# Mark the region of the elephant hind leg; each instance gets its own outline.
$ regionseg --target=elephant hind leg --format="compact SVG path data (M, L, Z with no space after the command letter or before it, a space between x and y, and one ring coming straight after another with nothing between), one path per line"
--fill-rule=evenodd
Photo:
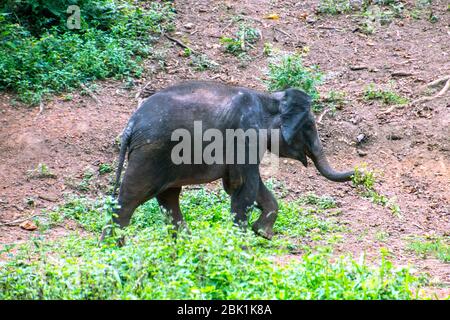
M117 224L122 228L123 228L129 225L131 218L136 208L152 198L156 193L150 184L146 181L137 178L134 174L127 171L121 185L118 200L119 208L114 211L118 215L113 218L113 222ZM100 240L101 243L110 233L112 230L107 228L103 230ZM123 238L118 241L119 246L124 245L124 240Z
M185 224L181 211L179 203L179 197L182 187L173 187L166 190L160 193L156 196L159 204L165 209L166 209L171 216L172 222L177 230L178 229Z
M252 228L254 232L263 237L270 240L273 236L273 226L276 220L278 213L278 204L275 198L271 192L267 188L260 179L260 184L256 201L258 206L262 212L260 216L257 221L253 224Z

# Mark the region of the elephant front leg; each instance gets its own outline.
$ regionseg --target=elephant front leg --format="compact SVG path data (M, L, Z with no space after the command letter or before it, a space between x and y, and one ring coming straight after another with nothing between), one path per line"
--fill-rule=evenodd
M235 215L234 220L237 225L245 229L248 227L248 220L247 213L249 209L253 206L256 200L259 185L258 180L260 179L258 172L251 172L254 170L249 170L245 176L243 176L239 179L241 183L232 191L231 196L231 212ZM231 181L231 185L236 184Z
M260 179L260 182L256 201L258 205L262 212L260 216L257 221L253 224L252 228L255 233L265 238L270 240L273 236L273 226L276 220L278 213L278 205L276 200L272 193L266 187Z

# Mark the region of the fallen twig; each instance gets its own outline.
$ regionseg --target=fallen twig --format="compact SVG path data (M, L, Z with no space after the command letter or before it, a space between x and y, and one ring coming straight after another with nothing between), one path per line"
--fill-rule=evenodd
M4 222L0 223L0 227L3 226L13 226L17 224L19 224L28 220L30 220L38 216L46 216L43 214L36 214L31 216L30 216L26 218L23 218L11 221Z
M39 111L37 115L38 117L43 112L45 108L43 102L41 101L39 105Z
M413 76L414 74L409 72L399 71L395 71L391 73L391 76L396 77L406 77Z
M285 31L279 28L275 27L274 26L274 30L275 30L287 36L292 39L292 36Z
M420 229L424 230L424 228L418 224L414 223L412 224Z
M327 113L332 109L328 108L326 109L325 109L319 117L317 123L320 124L322 123L322 120L326 113Z
M227 31L229 27L233 24L234 21L232 19L222 30L221 34L222 32L222 34L226 32L224 31Z
M385 114L389 113L398 108L402 108L405 106L403 105L395 104L397 105L393 105L387 109L379 113L381 114Z
M166 34L164 34L165 37L171 41L174 42L180 46L191 51L192 53L196 53L196 50L193 49L181 41Z
M338 28L330 26L317 26L318 29L330 30L342 32L345 31L345 30Z
M151 83L153 81L150 81L146 83L139 92L135 95L135 99L140 99L138 98L143 97L143 94L144 92ZM154 92L154 91L153 89L152 91L153 93L149 94L152 95Z
M85 90L88 95L98 104L100 104L100 101L99 100L95 95L85 84L81 83L81 85L79 86L81 86L83 90Z

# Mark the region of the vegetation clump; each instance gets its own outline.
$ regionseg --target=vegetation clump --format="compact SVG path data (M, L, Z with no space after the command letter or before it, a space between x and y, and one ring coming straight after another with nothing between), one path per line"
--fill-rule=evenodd
M401 217L401 210L398 204L396 203L394 198L390 198L380 193L375 189L376 175L374 171L367 169L367 167L364 163L361 167L356 166L354 170L354 174L352 178L352 182L354 186L360 189L362 194L366 197L370 198L372 202L389 208L393 214L399 218Z
M448 236L446 237L428 237L428 239L424 238L420 239L416 239L410 242L408 246L409 249L424 257L431 255L436 257L443 262L450 263L450 237Z
M317 87L322 81L322 75L319 71L317 66L314 65L309 67L304 66L302 56L299 54L289 54L277 58L270 62L268 68L268 79L266 83L270 91L284 90L288 88L297 88L302 90L311 96L313 102L316 102L319 98L319 93Z
M70 1L9 0L0 7L0 68L2 72L0 79L0 90L13 90L23 102L33 104L38 103L50 94L71 90L88 81L113 77L120 78L142 75L143 70L141 60L151 54L151 42L164 30L171 29L173 13L170 5L152 2L149 7L144 9L125 0L88 0ZM78 17L67 14L69 6L75 4L79 9L79 26L70 24Z
M103 201L75 200L63 207L57 208L51 217L64 216L74 219L93 235L83 238L76 234L50 242L37 237L27 244L3 248L2 252L6 259L0 262L0 299L412 299L417 288L417 279L405 268L397 268L383 256L378 266L371 266L348 257L331 258L330 251L325 249L309 250L300 258L281 263L277 262L277 256L286 252L280 244L285 243L283 236L298 230L297 236L306 235L320 227L325 233L328 225L313 210L306 216L297 203L281 204L280 216L275 229L278 235L272 242L255 236L251 231L245 232L233 225L227 195L223 192L214 192L202 190L187 192L180 201L191 233L182 230L175 239L171 227L156 201L150 201L139 208L133 217L131 225L124 231L127 239L124 247L117 247L114 235L99 247L97 239L100 232L111 220L113 201L107 199ZM331 200L311 196L303 201L326 208L334 205Z
M234 37L221 37L220 42L225 46L225 51L239 57L241 57L246 54L246 53L250 48L254 48L253 44L257 42L260 37L260 31L257 29L249 26L245 24L241 24L239 28Z
M55 173L53 173L45 163L39 163L35 169L27 171L27 177L30 179L38 179L51 178L55 179L57 177Z
M375 100L381 101L383 104L390 105L394 104L399 105L403 105L408 103L408 99L404 97L401 96L395 92L391 90L381 89L376 88L374 84L369 84L371 85L367 86L364 92L364 99L368 101Z

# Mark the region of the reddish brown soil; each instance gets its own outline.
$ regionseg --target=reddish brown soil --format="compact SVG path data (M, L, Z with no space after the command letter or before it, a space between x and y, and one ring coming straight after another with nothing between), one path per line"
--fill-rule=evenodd
M353 253L357 256L364 252L373 259L379 256L381 247L388 248L396 264L412 264L420 271L429 273L439 286L430 290L442 297L450 294L450 266L433 258L423 259L405 249L409 238L427 235L450 236L450 93L427 103L409 105L386 114L381 113L386 107L378 103L369 103L361 99L365 86L370 83L391 88L413 100L424 94L420 89L424 84L450 73L450 14L447 10L447 0L435 1L433 12L439 19L437 23L409 18L397 19L390 25L378 27L374 34L368 36L356 31L358 18L350 15L328 16L313 14L318 1L270 1L246 0L238 2L207 1L182 1L176 3L177 12L176 31L172 36L183 41L195 50L206 54L220 65L219 70L198 72L189 65L190 59L180 56L181 48L167 39L161 39L156 49L166 53L166 70L162 70L158 63L148 62L146 78L138 80L134 88L126 90L123 83L112 81L99 83L96 95L102 104L97 104L91 97L74 92L72 101L64 101L61 95L46 102L44 111L39 114L39 109L11 105L9 95L0 94L0 221L11 221L51 208L64 201L64 195L76 192L71 186L79 181L88 167L98 172L99 163L116 161L117 151L114 140L137 105L136 94L149 82L146 93L185 79L211 79L265 90L264 80L268 59L262 53L264 42L271 42L276 49L289 52L310 48L304 62L309 65L317 64L328 77L320 90L324 95L331 90L346 92L349 103L333 115L327 112L318 128L331 162L337 169L346 169L363 162L384 173L376 189L390 197L395 196L402 212L402 218L395 217L389 209L374 204L354 191L350 184L335 184L322 178L312 165L305 169L300 163L289 160L283 162L276 178L285 182L291 199L308 191L337 198L342 213L337 219L348 228L342 242L335 245L338 253ZM242 67L238 58L223 52L218 38L234 33L239 25L231 20L239 14L252 25L262 31L262 39L250 53L252 60ZM0 226L0 244L13 243L28 239L34 233L15 226ZM30 179L26 172L35 168L40 163L46 163L57 178ZM46 231L49 238L66 234L73 226L64 226ZM95 179L96 192L100 194L108 183L108 175ZM280 20L268 20L263 17L274 12L280 14ZM401 70L412 74L405 77L396 77L391 74ZM357 145L356 138L362 132L368 140ZM368 68L355 72L349 67L362 65ZM34 206L26 204L29 197L34 198ZM381 233L387 236L380 240Z

